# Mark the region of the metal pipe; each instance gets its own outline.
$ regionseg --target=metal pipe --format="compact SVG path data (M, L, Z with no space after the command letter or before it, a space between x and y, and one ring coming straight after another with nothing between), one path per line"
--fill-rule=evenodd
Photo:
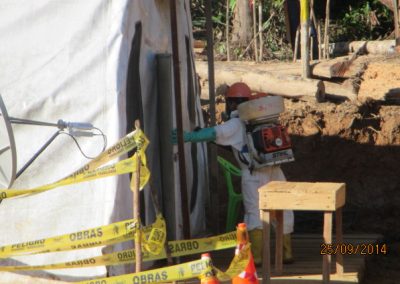
M214 63L213 40L212 13L211 0L206 0L205 5L207 40L207 49L208 71L209 93L210 114L211 118L211 127L216 125L215 93L215 76ZM219 210L216 208L219 208L218 185L218 174L217 153L217 149L215 144L209 144L209 157L208 155L209 163L208 171L209 181L209 187L211 199L211 207L216 209L215 216L216 214L216 220L212 223L213 231L218 234L219 230L219 224L217 220L219 219Z
M213 40L212 15L211 6L211 0L206 0L205 6L206 20L207 47L208 72L209 88L210 111L211 119L211 126L215 126L216 122L216 118L215 113L216 112L215 105L215 84L214 63Z
M40 148L26 164L17 172L16 177L17 178L28 168L43 151L49 146L60 133L60 131L55 132L52 137Z
M10 117L9 118L10 123L17 124L35 125L42 126L60 127L61 126L57 123L52 123L37 121L25 119Z
M173 63L174 77L175 99L176 118L177 128L178 155L179 161L180 182L181 194L181 200L183 227L183 235L185 239L190 239L190 223L188 205L188 199L187 186L185 162L184 144L183 135L182 110L181 95L181 78L180 73L179 50L177 19L176 1L180 0L170 0L170 11L171 31L172 45Z

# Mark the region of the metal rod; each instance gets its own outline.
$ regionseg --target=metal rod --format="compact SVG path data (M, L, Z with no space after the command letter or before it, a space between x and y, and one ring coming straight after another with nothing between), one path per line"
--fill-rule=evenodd
M215 84L214 63L213 40L212 16L211 5L211 0L206 0L206 4L205 8L206 12L206 20L207 42L207 51L208 69L209 91L210 108L211 120L211 126L215 126L216 122L215 111Z
M263 26L262 7L262 0L259 1L258 10L258 16L259 24L258 28L259 36L259 41L260 45L259 50L259 61L262 61L263 59L263 35L262 33L263 29L262 24Z
M60 133L60 131L55 132L52 137L40 148L26 164L16 173L16 179L28 168L43 151L49 146Z
M215 93L215 78L214 61L213 40L212 11L211 0L206 0L205 4L206 18L207 42L207 49L208 71L209 93L210 114L211 118L211 126L215 126L216 124ZM219 203L218 190L218 174L217 153L217 149L215 144L209 144L209 165L208 169L209 183L209 187L211 199L211 207L213 208L218 208ZM214 220L213 227L214 232L219 232L219 223ZM216 209L215 216L216 214L216 220L218 220L220 210Z
M17 124L35 125L42 126L46 126L59 127L61 126L57 123L51 123L39 121L37 121L25 119L10 117L9 118L10 123Z
M174 78L175 98L176 119L177 127L178 156L179 160L180 183L181 193L181 202L183 226L183 235L185 239L190 239L190 224L188 204L188 198L186 174L185 159L184 147L183 132L182 114L181 91L181 78L180 73L179 50L178 30L177 23L177 19L176 0L170 0L170 12L171 30L173 61Z

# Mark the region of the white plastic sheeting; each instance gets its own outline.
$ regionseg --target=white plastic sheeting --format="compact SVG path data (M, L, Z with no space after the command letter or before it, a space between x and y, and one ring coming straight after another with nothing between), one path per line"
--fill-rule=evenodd
M135 32L135 24L139 21L143 24L140 57L140 73L145 131L151 140L156 134L156 122L152 118L154 107L151 97L155 95L154 83L156 79L155 54L171 52L169 14L168 1L150 0L85 0L1 0L0 8L0 91L10 116L52 122L59 120L90 122L107 134L109 146L126 133L126 81L131 42ZM127 175L119 178L109 178L82 184L72 185L35 195L3 201L0 205L0 219L4 223L0 228L0 245L29 241L67 233L107 224L132 217L132 196L129 190L129 179ZM49 147L14 184L12 188L29 188L54 181L72 172L87 162L69 136L61 135ZM205 167L205 151L203 145L196 146L198 150L193 160L200 165L197 170L197 184L193 186L193 172L190 145L186 145L186 151L189 188L197 188L196 205L191 209L192 233L196 234L204 230L204 191L206 182ZM17 149L18 170L56 130L48 127L13 125ZM12 258L1 262L33 265L71 260L100 255L101 248ZM184 35L191 37L189 1L180 1L178 24L182 39L180 49L181 62L187 63ZM48 271L60 279L71 280L106 275L105 267ZM79 143L85 153L91 156L98 154L102 147L102 137L78 138ZM184 128L188 130L201 123L199 100L195 97L196 120L188 120L187 107L183 108ZM159 175L155 161L158 145L150 144L148 152L150 168L156 185ZM182 64L183 105L188 104L187 64ZM176 190L177 236L181 236L182 223L180 215L179 186ZM111 274L123 273L123 269L117 267L110 270ZM47 272L32 272L28 274L43 274ZM147 214L149 218L153 215L150 210ZM148 197L145 206L150 207ZM176 180L180 181L176 170Z

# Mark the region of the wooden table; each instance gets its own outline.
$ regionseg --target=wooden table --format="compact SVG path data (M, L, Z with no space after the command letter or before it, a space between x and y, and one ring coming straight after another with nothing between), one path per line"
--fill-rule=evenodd
M259 189L259 205L262 223L263 223L263 240L264 244L263 251L263 263L262 267L263 279L263 284L271 284L270 235L270 211L276 211L276 217L277 221L276 232L275 267L275 271L277 275L281 275L283 270L282 260L283 242L283 210L324 211L324 223L323 234L324 244L332 244L332 233L333 211L336 215L336 244L343 244L342 223L342 208L345 203L345 183L325 183L319 182L315 183L297 182L286 182L274 181L267 184ZM321 253L323 257L323 284L330 283L330 271L331 255ZM343 257L340 253L336 253L336 274L343 274Z

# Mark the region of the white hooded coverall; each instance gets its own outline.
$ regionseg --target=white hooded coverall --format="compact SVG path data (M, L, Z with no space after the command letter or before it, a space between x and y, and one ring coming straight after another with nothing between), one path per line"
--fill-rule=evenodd
M241 185L245 212L244 221L246 223L248 231L255 229L262 229L262 224L260 219L259 202L259 196L258 189L262 186L273 180L278 181L285 181L286 179L282 171L279 166L269 166L258 169L254 169L251 174L247 165L239 159L239 155L245 158L249 161L245 136L245 125L243 121L239 119L237 111L233 111L229 120L222 124L214 127L216 132L216 143L225 146L230 145L233 149L234 155L240 166L242 174L241 181ZM284 210L284 220L283 229L285 235L293 232L294 222L294 216L293 211Z

